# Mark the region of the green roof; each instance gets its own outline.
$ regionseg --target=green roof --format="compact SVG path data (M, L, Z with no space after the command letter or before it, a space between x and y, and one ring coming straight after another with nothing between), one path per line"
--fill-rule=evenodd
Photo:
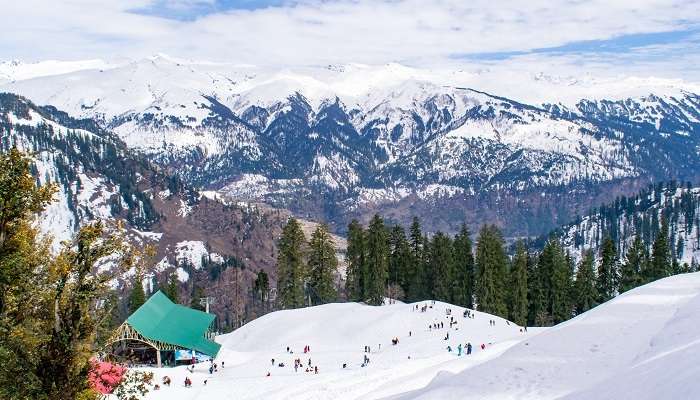
M182 306L174 303L160 291L154 294L125 321L143 336L149 339L179 346L186 349L192 349L215 358L221 346L213 341L206 338L206 334L214 319L214 315Z

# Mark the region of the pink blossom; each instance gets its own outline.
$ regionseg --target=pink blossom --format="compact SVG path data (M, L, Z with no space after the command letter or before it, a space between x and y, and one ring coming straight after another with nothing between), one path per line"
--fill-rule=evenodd
M103 394L111 394L114 390L121 382L127 370L127 368L118 364L101 361L93 360L91 370L89 373L88 378L91 385L95 390Z

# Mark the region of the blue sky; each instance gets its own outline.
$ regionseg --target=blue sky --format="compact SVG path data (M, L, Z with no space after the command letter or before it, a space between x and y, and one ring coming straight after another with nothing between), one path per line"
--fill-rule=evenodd
M603 55L607 53L619 56L626 54L632 54L659 46L670 46L681 44L694 47L700 52L700 27L670 31L647 33L624 34L607 39L574 41L558 46L541 48L519 51L493 52L483 52L451 55L454 59L489 60L502 60L525 55L541 55L594 54ZM673 51L668 47L665 52L646 52L648 58L661 57Z
M0 16L0 59L24 59L139 58L162 52L180 58L271 65L319 65L354 62L372 64L396 62L412 65L463 64L488 66L510 64L535 69L572 70L679 77L700 80L700 0L530 0L526 3L516 0L129 0L63 0L56 2L41 0L6 1Z
M164 0L158 0L149 5L132 9L131 11L135 13L185 21L190 21L208 15L234 10L253 10L270 7L279 7L293 2L282 0L227 0L205 1L196 1L185 3L181 3Z

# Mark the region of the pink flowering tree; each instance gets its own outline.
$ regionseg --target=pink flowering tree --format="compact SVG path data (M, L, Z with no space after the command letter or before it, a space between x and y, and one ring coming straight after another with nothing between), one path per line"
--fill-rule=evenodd
M101 361L93 360L91 370L88 376L89 381L92 387L101 394L111 394L121 383L127 371L127 368L117 364Z

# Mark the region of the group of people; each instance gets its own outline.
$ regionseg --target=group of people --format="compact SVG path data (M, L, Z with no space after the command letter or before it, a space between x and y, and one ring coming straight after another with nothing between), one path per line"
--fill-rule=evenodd
M429 326L429 330L436 329L440 329L444 328L444 322L438 322L440 323L435 322L430 325Z
M415 306L413 310L413 311L420 310L420 312L425 313L430 307L432 310L434 303L435 305L435 301L431 301L433 302L429 305L427 303L419 307L419 306L417 303Z
M308 365L305 365L299 357L294 360L294 368L295 374L300 369L304 368L304 372L318 374L319 370L317 365L312 365L312 361L310 357L308 360ZM306 354L310 353L311 351L310 345L305 345L303 349L303 353ZM294 354L294 352L288 345L285 351L289 354ZM280 362L276 365L280 368L286 367L284 362ZM271 364L274 368L275 364L275 358L271 358ZM271 373L269 370L266 375L267 377L271 377Z
M457 348L458 356L462 356L463 349L466 354L466 355L470 355L472 352L472 346L470 342L467 342L464 347L463 347L461 343L459 344ZM447 348L448 352L452 352L452 348L448 344ZM484 349L486 345L482 344L482 349Z

